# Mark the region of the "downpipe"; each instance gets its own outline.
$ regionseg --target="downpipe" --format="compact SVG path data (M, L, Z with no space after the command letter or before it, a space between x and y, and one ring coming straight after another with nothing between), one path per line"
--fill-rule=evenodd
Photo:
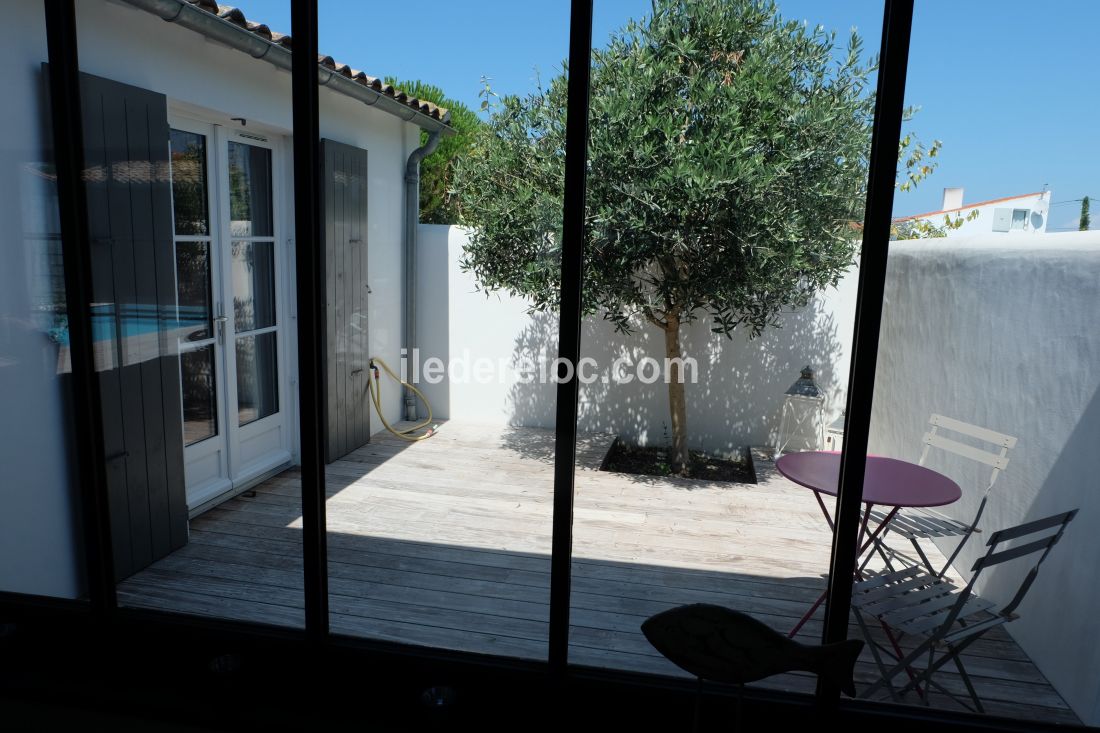
M443 129L438 129L431 132L425 144L412 152L407 160L405 178L405 296L404 352L407 359L412 359L416 353L416 288L420 168L421 161L436 150L442 137ZM405 419L409 421L416 421L418 414L416 395L413 388L406 384L403 394Z

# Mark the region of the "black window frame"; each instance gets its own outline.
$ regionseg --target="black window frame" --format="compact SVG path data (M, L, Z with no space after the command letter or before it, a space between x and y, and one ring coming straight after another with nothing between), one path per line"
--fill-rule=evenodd
M47 619L47 628L60 629L75 619L98 628L155 630L244 643L289 644L289 648L347 656L420 669L454 668L478 681L509 674L544 682L552 700L563 694L648 695L658 688L687 696L694 686L680 681L606 669L589 669L569 664L570 580L578 384L575 377L558 383L550 615L547 662L528 662L333 635L329 628L322 405L324 401L320 350L310 348L323 332L324 271L320 187L321 158L318 112L317 0L291 0L293 55L294 190L297 280L305 629L278 628L252 622L211 619L118 606L112 564L100 404L92 355L90 310L69 307L73 383L73 418L78 435L76 461L81 506L88 599L66 600L0 591L0 619ZM889 236L914 0L885 0L847 405L847 423L842 455L822 642L846 639L853 573L833 570L854 567L886 275ZM49 84L67 303L89 303L91 290L86 202L81 175L84 163L79 87L79 63L74 0L43 0L48 40ZM559 356L576 363L580 354L581 295L584 251L584 219L593 0L571 0L568 95ZM1006 725L1006 721L983 716L841 700L839 690L819 684L811 714L840 709L854 720L886 719L918 726L933 723L950 730ZM751 690L745 695L757 704L806 714L807 699L796 694ZM1015 730L1047 730L1053 725L1015 720Z

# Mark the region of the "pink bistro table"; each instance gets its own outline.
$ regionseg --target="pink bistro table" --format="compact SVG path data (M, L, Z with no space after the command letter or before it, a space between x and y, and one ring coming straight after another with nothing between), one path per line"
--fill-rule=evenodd
M877 539L902 507L932 507L950 504L962 497L960 486L947 477L924 467L894 458L867 455L862 501L865 507L860 529L856 567L861 567L860 558L873 547ZM776 462L776 468L786 478L799 485L812 490L831 530L834 526L833 518L821 495L837 496L840 467L840 452L803 452L783 455ZM788 635L793 637L809 619L825 599L825 593L822 594ZM879 506L890 508L885 517L868 533L872 508Z

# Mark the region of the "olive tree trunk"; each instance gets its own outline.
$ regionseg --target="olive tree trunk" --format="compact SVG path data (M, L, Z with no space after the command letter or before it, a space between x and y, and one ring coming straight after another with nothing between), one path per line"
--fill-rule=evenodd
M665 345L667 372L663 375L668 381L668 390L671 421L672 442L669 451L669 460L673 473L684 474L690 463L687 439L687 424L683 366L680 339L680 320L677 314L668 314L664 325Z

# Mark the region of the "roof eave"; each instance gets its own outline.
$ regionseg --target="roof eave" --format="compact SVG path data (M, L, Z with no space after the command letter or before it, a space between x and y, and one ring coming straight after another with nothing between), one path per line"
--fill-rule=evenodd
M225 19L206 11L184 0L124 0L128 4L156 15L167 22L176 23L209 38L287 71L291 70L292 50ZM388 95L318 62L319 84L332 89L429 131L442 130L445 135L455 134L454 129L448 125L449 112L445 119L437 119Z

